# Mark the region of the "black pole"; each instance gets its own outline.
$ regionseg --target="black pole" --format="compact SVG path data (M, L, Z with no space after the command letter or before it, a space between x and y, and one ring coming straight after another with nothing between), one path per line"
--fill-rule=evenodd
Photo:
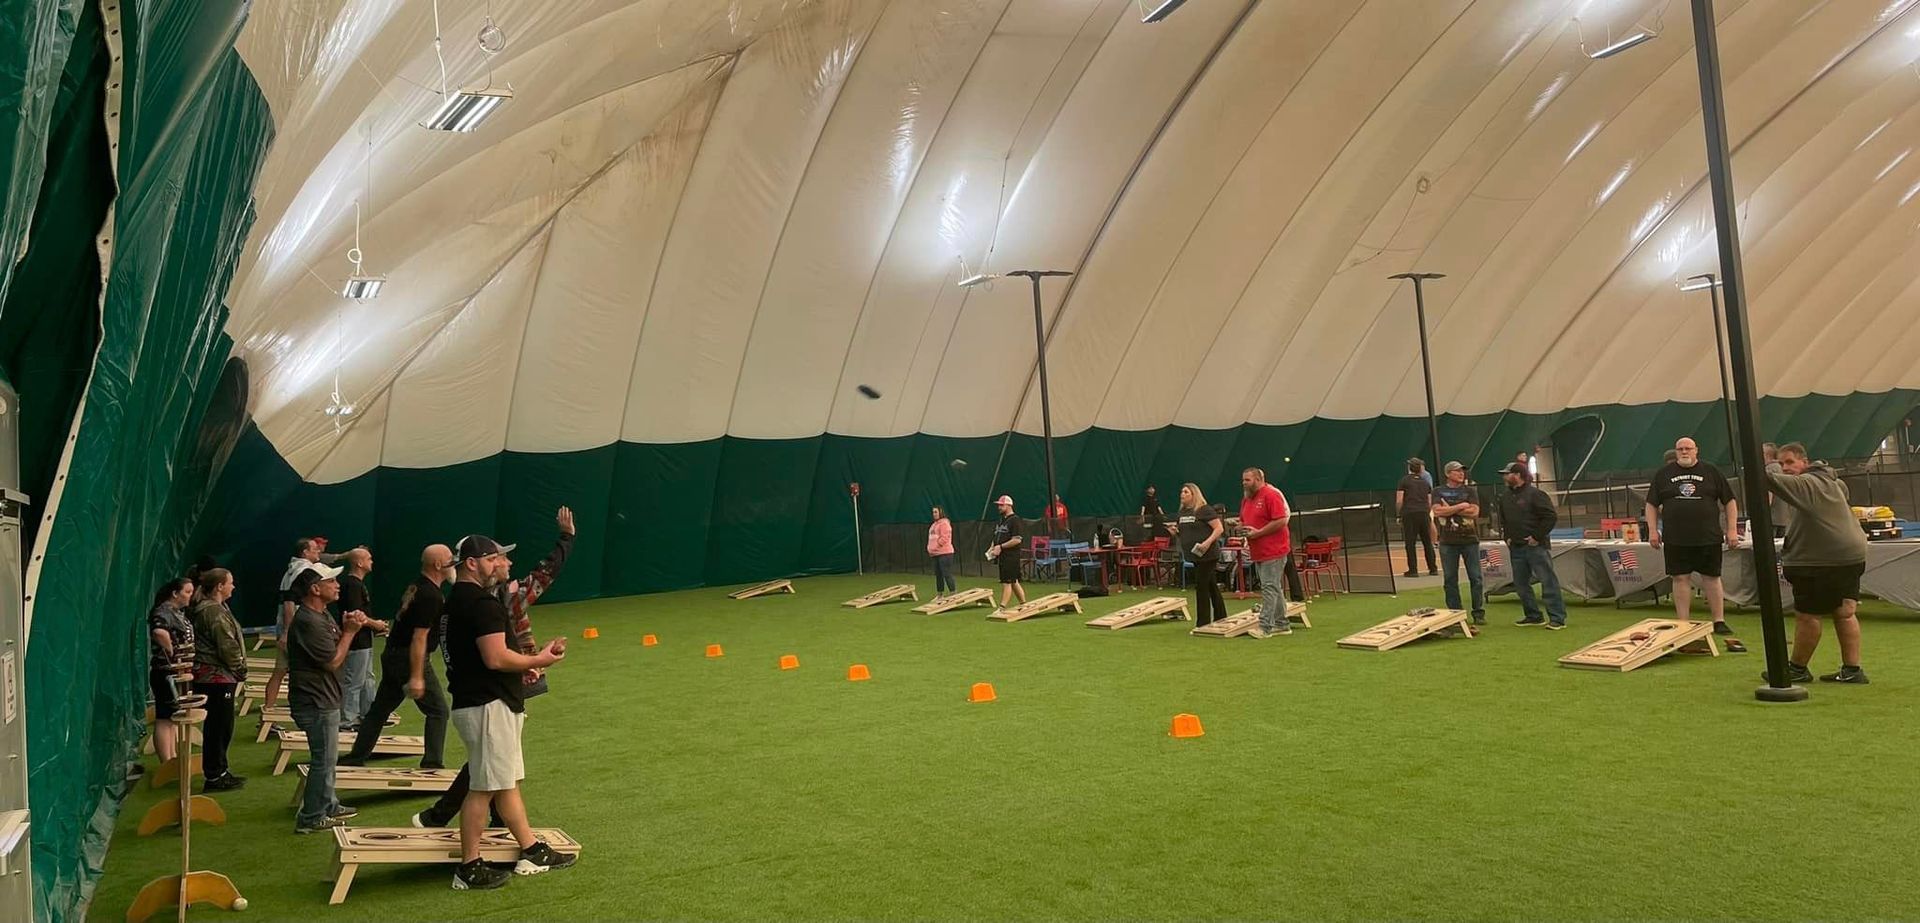
M1708 286L1712 299L1713 321L1716 338L1718 361L1716 376L1721 388L1723 408L1729 441L1729 455L1736 468L1736 477L1746 470L1740 462L1735 414L1726 371L1726 348L1724 340L1723 315L1716 279L1714 284Z
M1768 684L1755 691L1756 699L1775 702L1803 701L1808 692L1788 681L1788 652L1776 568L1765 471L1759 439L1759 408L1754 378L1738 234L1738 214L1732 176L1714 12L1712 0L1691 0L1704 129L1722 278L1726 295L1725 318L1733 381L1735 413L1741 435L1738 455L1750 476L1743 479L1749 513L1766 655Z
M1427 326L1424 310L1423 284L1425 280L1444 278L1444 273L1401 273L1388 277L1392 279L1407 279L1413 281L1416 298L1416 310L1419 329L1420 345L1429 428L1431 455L1428 460L1428 470L1437 471L1443 464L1438 434L1436 405L1432 380Z
M1041 278L1048 276L1068 276L1070 272L1025 270L1006 273L1010 276L1023 276L1030 280L1033 296L1034 320L1036 336L1037 366L1042 414L1044 459L1047 487L1047 495L1043 509L1043 518L1050 538L1054 535L1053 512L1057 492L1050 410L1050 396L1046 358L1046 339L1043 316Z

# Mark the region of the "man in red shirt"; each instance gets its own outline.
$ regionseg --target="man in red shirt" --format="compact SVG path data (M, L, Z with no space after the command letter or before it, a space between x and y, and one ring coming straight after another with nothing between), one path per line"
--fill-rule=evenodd
M1288 526L1290 515L1286 500L1279 490L1267 482L1261 468L1248 467L1242 473L1243 499L1240 516L1242 525L1250 530L1247 536L1249 551L1261 588L1260 625L1248 632L1253 637L1263 639L1275 634L1291 634L1291 628L1286 616L1286 604L1282 592L1285 568L1291 550Z
M1059 534L1067 530L1068 510L1059 495L1055 494L1051 505L1047 507L1045 514L1049 535Z

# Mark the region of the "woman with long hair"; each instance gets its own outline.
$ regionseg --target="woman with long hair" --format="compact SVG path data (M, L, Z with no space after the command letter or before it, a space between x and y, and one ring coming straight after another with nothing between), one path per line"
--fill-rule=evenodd
M935 505L932 510L932 521L928 535L927 552L933 561L936 580L935 596L957 591L957 586L953 574L953 564L955 552L952 540L952 526L943 508Z
M176 758L177 729L172 719L178 709L173 667L178 655L189 652L193 645L192 629L183 610L192 597L193 584L183 578L175 578L162 585L157 592L148 616L149 664L149 681L154 703L155 722L153 736L156 752L163 764Z
M247 676L246 656L240 627L227 604L235 588L231 572L217 566L201 569L190 618L194 634L194 692L206 697L207 718L204 727L203 768L207 791L223 791L239 788L246 780L231 773L227 757L234 730L236 692Z
M1174 532L1183 552L1193 563L1194 585L1196 595L1195 624L1198 628L1226 615L1224 598L1219 584L1218 573L1223 525L1219 515L1209 504L1198 486L1189 481L1182 486L1177 522L1168 524L1169 530Z

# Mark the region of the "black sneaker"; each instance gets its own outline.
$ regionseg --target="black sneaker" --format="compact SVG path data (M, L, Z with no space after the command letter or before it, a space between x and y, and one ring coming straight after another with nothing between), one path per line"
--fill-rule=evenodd
M1538 618L1524 617L1514 622L1515 626L1522 626L1526 627L1547 625L1547 621L1543 618Z
M329 812L328 816L333 819L340 820L345 820L357 816L358 812L357 808L346 805L338 805Z
M1842 666L1836 673L1820 675L1818 679L1823 682L1853 684L1868 684L1869 680L1863 670L1857 666Z
M1814 678L1810 671L1807 667L1789 662L1788 669L1788 683L1802 683L1811 682ZM1764 670L1761 677L1763 681L1771 681L1767 674Z
M491 890L503 887L508 883L512 873L477 859L457 866L452 884L453 890Z
M549 870L570 867L576 860L577 856L556 852L543 842L537 842L531 847L523 850L513 868L513 873L521 875L534 875L543 873Z
M1488 624L1484 616L1475 616L1471 619L1473 626L1484 626Z
M228 774L206 782L203 787L204 792L221 792L235 790L244 786L245 780L235 776Z
M364 767L365 763L365 759L360 757L352 756L340 756L336 762L336 766L341 767L351 767L355 768Z
M1426 576L1433 577L1439 577L1440 573L1436 570L1429 570Z
M1719 621L1714 623L1713 634L1720 635L1728 635L1732 634L1732 630L1729 624L1724 621Z
M1551 631L1556 631L1565 629L1568 626L1563 622L1550 622L1544 626Z
M327 817L310 826L297 824L294 833L302 835L323 831L345 826L345 821L339 818Z
M1408 578L1416 578L1420 575L1415 571L1409 570L1411 571L1404 572L1401 576Z
M410 816L410 824L416 828L444 828L450 826L451 818L441 818L426 810Z

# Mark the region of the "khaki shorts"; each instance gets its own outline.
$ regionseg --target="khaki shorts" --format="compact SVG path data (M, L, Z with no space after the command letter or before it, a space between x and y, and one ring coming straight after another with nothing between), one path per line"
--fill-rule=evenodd
M525 775L521 749L521 738L525 714L513 712L503 701L495 700L481 706L452 709L452 722L467 751L471 790L491 792L513 789Z

